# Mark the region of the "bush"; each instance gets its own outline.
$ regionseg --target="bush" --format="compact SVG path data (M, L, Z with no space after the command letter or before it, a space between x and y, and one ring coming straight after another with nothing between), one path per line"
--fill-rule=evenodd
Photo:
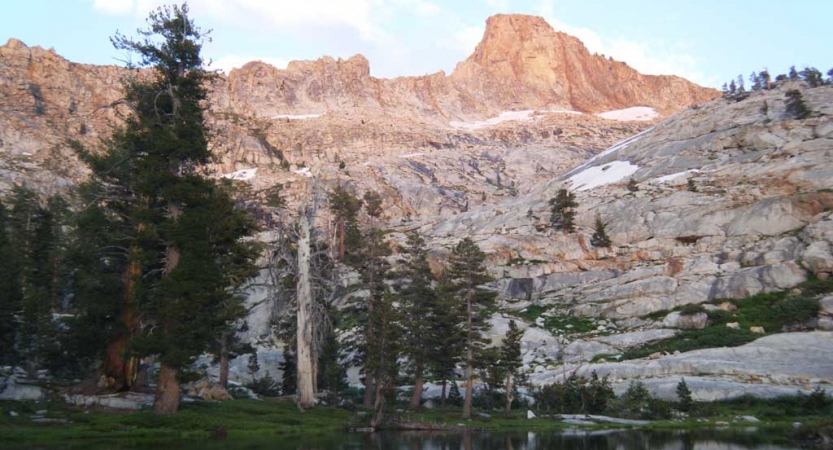
M802 404L803 409L808 412L815 413L820 413L825 411L832 403L825 390L820 387L815 388L810 395L799 394L799 400Z
M280 384L269 375L267 374L266 376L246 384L246 387L250 389L255 393L261 396L270 397L276 397L281 395Z
M650 393L641 381L632 381L624 395L618 398L611 403L605 412L609 415L617 417L630 419L657 420L668 419L671 415L671 409L669 403L652 397Z
M679 402L677 408L681 411L686 412L691 410L693 403L692 394L686 383L684 377L678 384L676 388L676 392Z

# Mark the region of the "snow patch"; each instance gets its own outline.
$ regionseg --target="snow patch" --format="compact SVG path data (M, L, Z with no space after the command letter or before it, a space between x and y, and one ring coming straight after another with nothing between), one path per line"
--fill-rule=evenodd
M568 110L521 110L517 111L506 111L495 117L482 121L468 122L452 121L448 123L452 128L473 130L485 128L497 125L503 122L512 121L529 121L534 120L540 116L535 113L545 114L550 113L581 114L581 112Z
M309 168L305 167L296 170L292 170L292 172L297 174L308 178L312 178L312 174Z
M574 175L568 179L572 191L587 191L603 185L614 183L630 176L638 170L639 166L633 164L627 161L614 161L609 163L588 168Z
M422 156L426 154L423 152L419 152L417 153L413 153L401 155L398 156L401 158L407 159L408 158Z
M641 106L639 107L633 107L619 110L615 110L597 114L595 114L599 117L606 119L620 121L645 121L652 120L660 116L653 108Z
M252 168L250 169L244 169L233 172L228 174L224 174L223 178L235 180L246 181L252 179L256 176L257 168Z
M569 176L582 170L592 164L592 163L618 151L626 148L641 138L645 134L652 130L653 126L635 135L621 141L609 148L568 172L565 176Z
M670 182L682 177L686 177L690 174L700 173L702 171L695 169L691 169L693 170L689 170L668 175L657 178L651 181L651 183L663 183Z
M270 119L280 119L299 120L303 120L314 119L322 116L324 113L320 113L316 114L296 114L298 115L287 114L271 116Z

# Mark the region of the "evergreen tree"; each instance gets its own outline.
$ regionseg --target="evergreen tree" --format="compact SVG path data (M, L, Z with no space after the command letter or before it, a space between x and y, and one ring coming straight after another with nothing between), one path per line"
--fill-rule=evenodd
M794 89L792 89L787 91L785 95L787 99L786 102L786 109L787 113L798 119L804 119L809 116L810 112L805 103L801 91Z
M358 222L358 215L362 207L362 200L358 198L353 190L338 184L329 192L329 207L335 217L338 229L338 248L339 260L353 266L360 264L359 248L361 247L361 232Z
M679 402L678 409L681 411L690 411L693 405L692 393L688 387L683 377L676 387L676 392Z
M279 364L279 368L282 372L281 394L285 396L288 395L294 395L297 391L297 378L296 355L294 349L285 349L283 354L284 360Z
M687 181L687 190L691 192L697 192L698 190L697 186L693 178L689 178Z
M454 287L447 279L448 273L438 286L437 301L432 308L431 339L428 357L429 365L434 376L439 380L442 387L441 394L441 406L445 406L448 394L450 400L450 392L447 388L448 382L452 382L452 389L456 386L455 377L455 368L460 361L464 350L465 336L465 330L461 325L466 319L453 296Z
M751 84L751 90L755 91L758 90L762 89L762 83L758 73L757 73L753 71L750 75L749 80Z
M597 212L595 223L595 229L594 233L591 238L591 244L595 247L611 247L611 241L606 233L605 224L602 220L599 214Z
M734 96L737 92L737 86L734 80L732 80L729 85L729 92L730 96Z
M799 80L799 75L794 65L790 67L788 76L791 81L795 81Z
M560 189L555 197L549 200L549 204L551 208L550 223L554 229L561 230L570 233L574 232L575 228L574 218L575 214L574 208L578 206L574 194L566 189Z
M800 74L803 80L812 88L818 87L823 84L822 73L817 69L813 67L805 67Z
M483 290L480 286L492 280L485 270L485 255L479 248L475 242L469 238L464 238L453 250L449 260L447 280L449 284L447 292L456 302L458 307L465 312L466 320L464 342L466 353L466 382L467 387L463 413L464 420L470 418L473 395L472 385L476 351L482 347L481 336L481 331L486 325L485 309L490 305L494 298L494 293Z
M398 275L405 280L405 285L401 288L399 297L402 311L403 327L403 347L404 353L413 367L415 379L415 389L410 403L411 409L418 409L420 405L425 373L429 361L432 345L442 345L436 341L441 337L435 335L435 321L442 312L437 310L438 298L434 287L435 281L427 260L428 250L423 239L415 232L410 232L407 238L407 242L403 253L409 258L404 263L404 270Z
M826 82L828 83L826 84L833 84L833 68L832 68L828 70L827 75L828 77Z
M636 181L633 177L631 177L628 182L627 187L628 191L633 192L637 192L639 189L638 185Z
M147 30L139 30L142 38L135 40L118 34L111 40L116 48L138 55L138 64L129 68L149 68L147 75L128 79L125 86L125 101L134 113L116 133L102 156L96 157L84 154L99 184L116 194L112 214L126 212L132 231L123 256L126 260L124 307L142 317L142 328L135 327L135 318L125 322L138 337L131 342L131 347L141 355L155 355L161 364L154 407L154 412L166 414L178 411L180 395L180 373L220 335L228 320L228 303L234 303L234 288L243 282L243 275L250 272L256 249L240 240L254 230L248 215L236 209L227 189L202 176L201 169L210 159L205 121L206 85L214 76L204 69L200 53L204 36L189 17L187 5L161 8L149 15ZM103 197L98 206L110 210L110 201Z
M765 69L758 73L758 78L762 89L768 90L772 88L772 80L770 75L767 69Z
M727 83L724 83L721 88L722 93L724 98L730 95L729 87L728 87Z
M510 320L509 325L509 329L502 342L501 353L501 360L505 370L506 375L505 392L505 411L508 415L511 411L511 406L513 399L513 384L516 373L522 367L521 348L521 339L523 335L523 331L518 328L514 320Z
M742 76L743 75L738 75L737 80L737 94L742 94L746 92L746 90L744 84L744 80Z
M17 256L11 238L11 220L5 206L0 200L0 346L3 350L0 354L0 365L15 365L18 361L16 341L18 322L23 295L20 270Z
M463 405L464 400L460 392L459 387L456 381L452 377L450 384L449 392L448 397L448 403L454 406L458 406L458 407Z

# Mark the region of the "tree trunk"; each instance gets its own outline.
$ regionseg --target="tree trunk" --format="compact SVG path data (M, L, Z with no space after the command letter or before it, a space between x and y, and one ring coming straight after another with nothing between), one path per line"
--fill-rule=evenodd
M472 339L473 335L472 330L472 310L471 293L467 297L467 351L466 376L467 383L466 394L462 418L465 419L470 419L471 413L473 394L473 344Z
M446 406L447 395L446 394L447 382L446 378L443 378L442 382L441 401L441 405L442 407Z
M345 255L345 233L344 220L340 218L338 224L339 244L339 248L338 246L339 251L338 256L339 254L338 261L343 262Z
M365 364L365 390L363 402L363 407L368 408L373 405L373 378L369 372L367 364Z
M228 331L222 333L221 337L220 360L220 368L219 380L220 386L224 389L226 389L228 385L229 363L228 340Z
M155 414L175 414L178 410L180 399L180 384L177 378L178 373L177 369L162 362L160 369L157 384L157 389L155 395L153 409Z
M384 415L384 407L385 399L383 393L383 388L385 383L382 381L384 377L380 376L376 378L374 414L371 423L371 427L375 428L377 426L383 421Z
M510 370L507 374L505 389L505 410L506 414L511 413L511 404L513 399L512 394L512 381L513 375Z
M411 399L410 404L411 409L415 410L419 409L421 404L422 392L424 383L423 376L423 363L421 359L416 361L415 380L415 385L413 394Z
M130 252L130 260L121 280L124 286L123 302L123 309L118 319L124 328L125 332L110 342L107 348L102 368L105 377L112 378L115 382L113 386L107 386L116 390L129 390L134 387L138 370L138 357L126 357L129 350L130 343L138 327L136 316L136 305L134 297L135 289L135 278L139 276L141 271L137 258L137 250L134 246Z
M312 347L313 339L311 310L312 302L312 295L310 273L310 263L311 219L307 213L306 208L302 208L300 219L300 238L298 242L298 262L297 301L298 306L297 321L297 398L299 408L308 409L314 407L314 384L313 351Z

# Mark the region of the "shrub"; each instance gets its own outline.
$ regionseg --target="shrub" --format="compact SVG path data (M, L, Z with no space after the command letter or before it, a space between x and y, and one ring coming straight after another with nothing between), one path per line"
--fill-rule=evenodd
M280 384L269 375L268 375L246 384L246 387L250 389L258 395L268 397L276 397L281 395Z
M692 394L686 383L683 377L676 387L676 393L679 401L678 405L678 409L685 412L691 410L693 403Z
M572 374L564 383L555 383L541 387L532 394L538 408L563 414L598 414L604 412L608 405L615 397L608 377L599 378L595 371L589 379Z

